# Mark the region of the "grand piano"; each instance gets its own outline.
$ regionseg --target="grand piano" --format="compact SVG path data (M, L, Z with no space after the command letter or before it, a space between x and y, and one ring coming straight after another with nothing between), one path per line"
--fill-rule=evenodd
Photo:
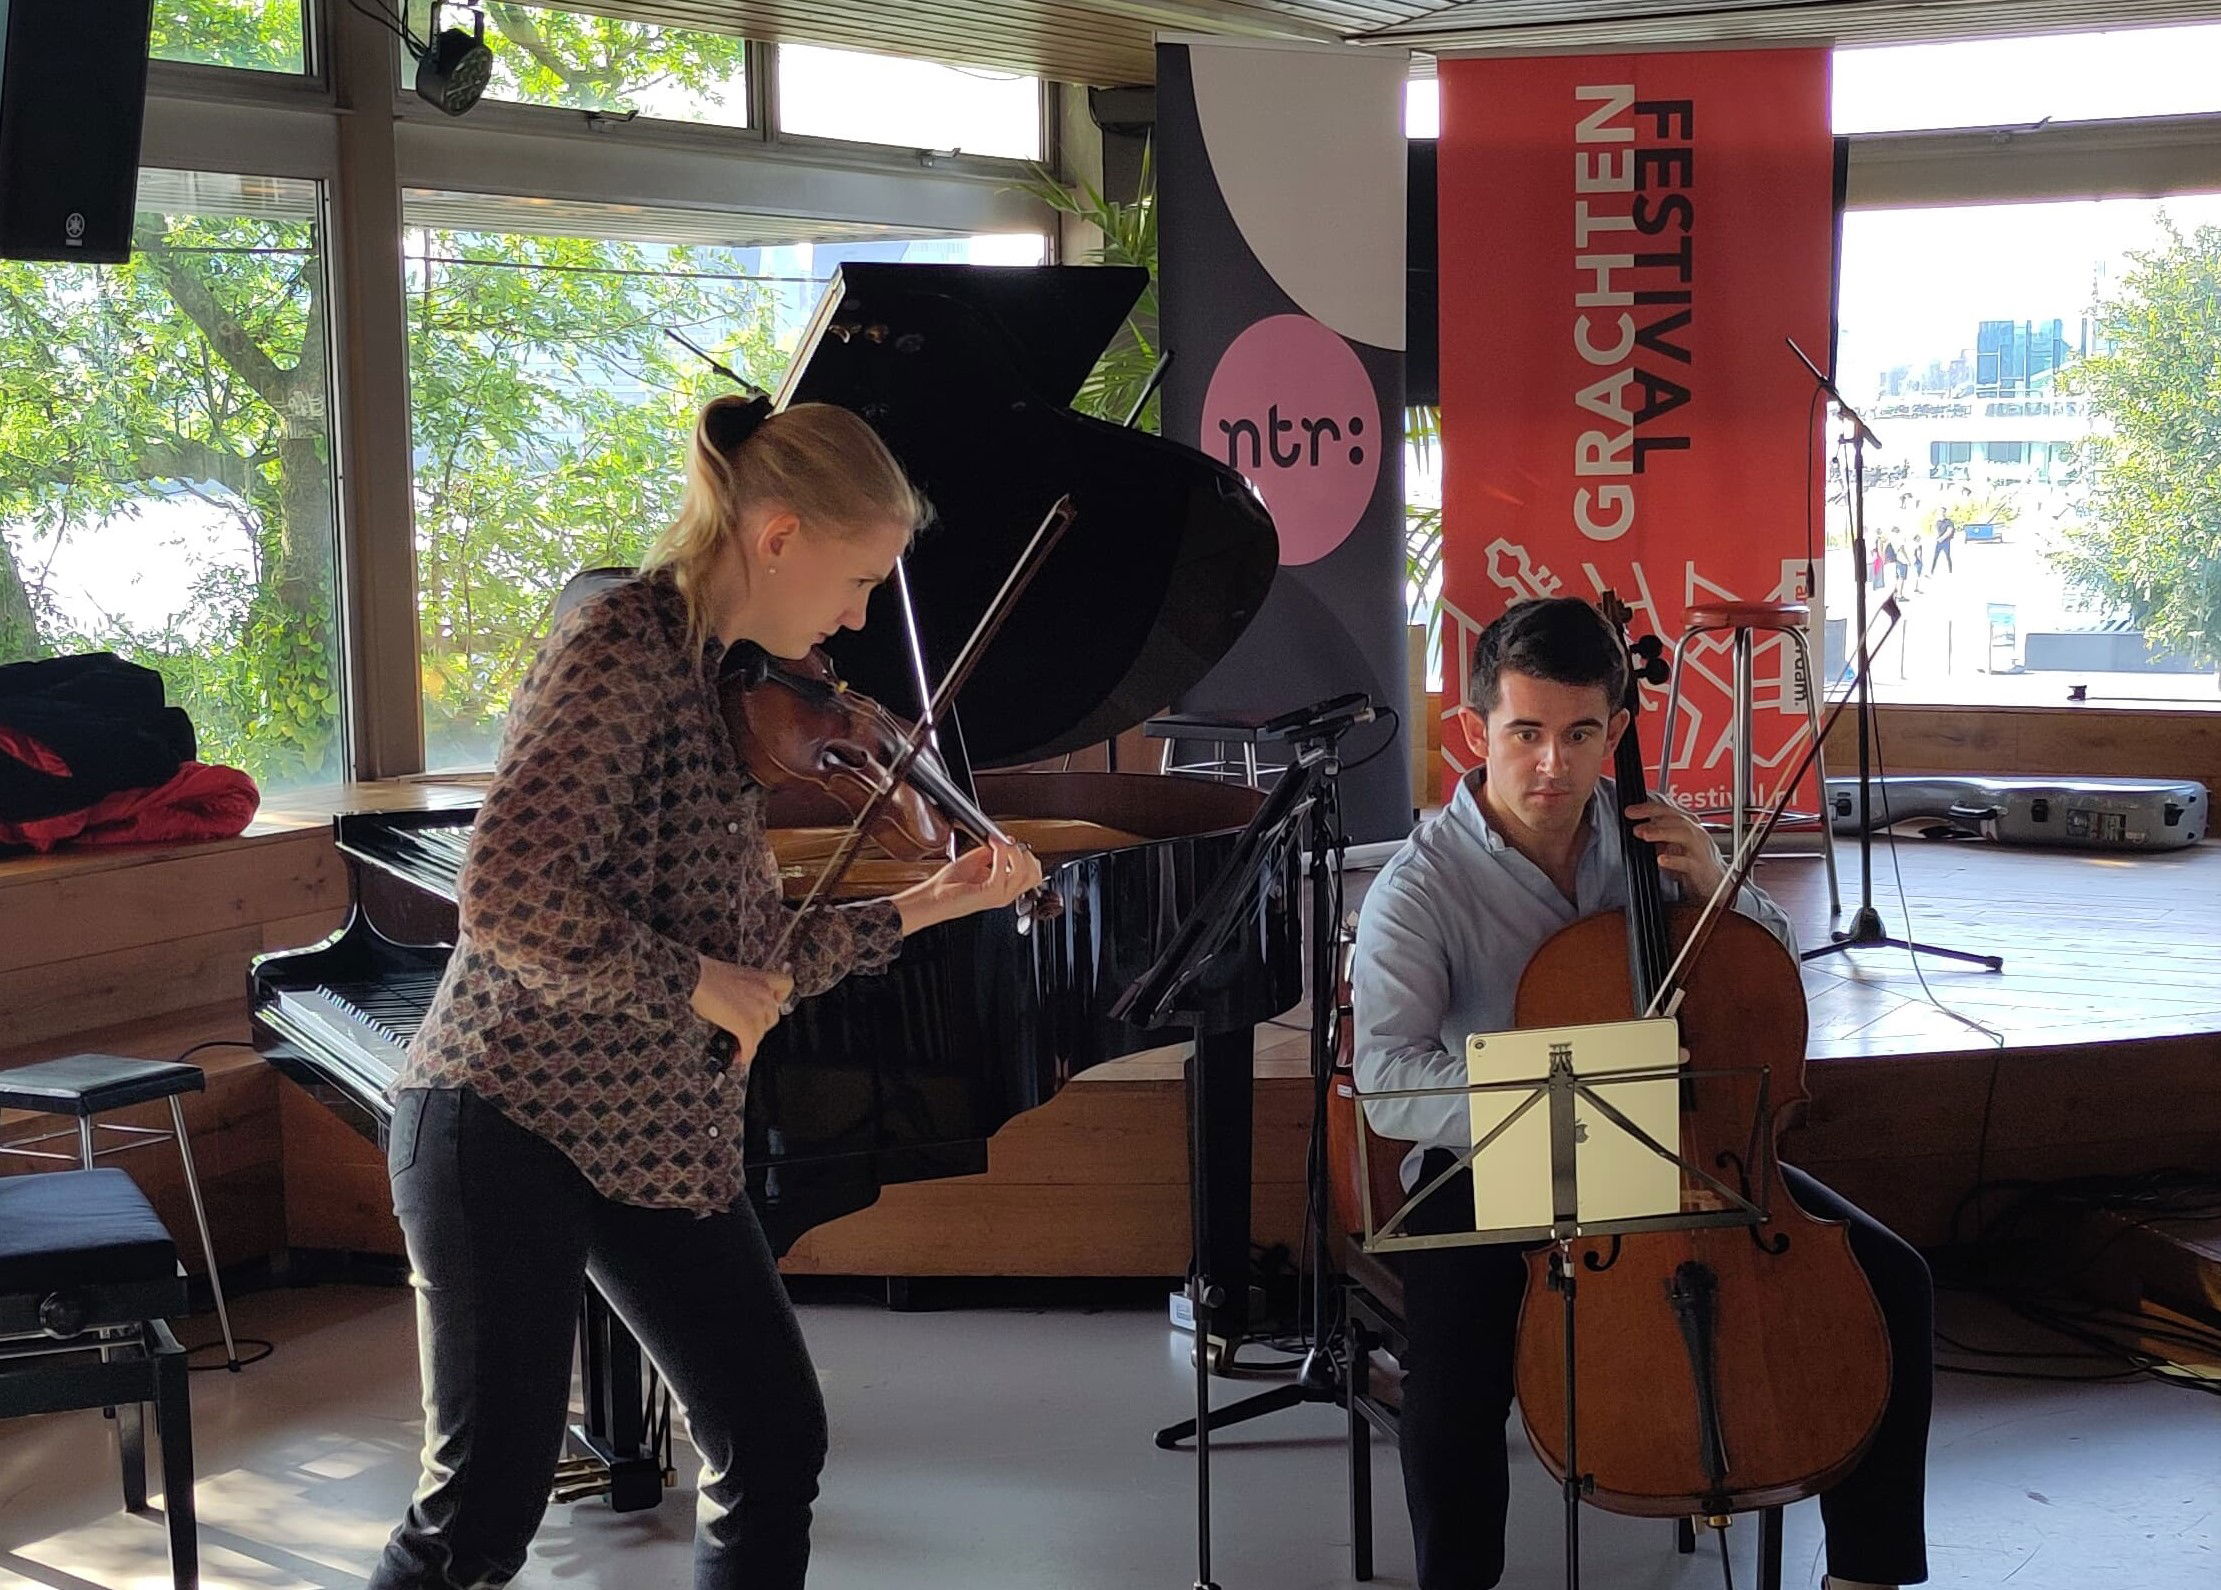
M1183 995L1187 1033L1139 1027L1108 1014L1228 862L1260 798L1245 787L1154 774L1055 770L1056 760L1111 739L1184 693L1228 650L1261 604L1277 564L1277 538L1264 508L1239 475L1190 448L1069 412L1071 398L1145 285L1143 272L1101 268L854 265L843 268L822 303L778 402L837 401L868 418L937 510L861 630L828 647L855 688L910 713L956 654L1043 515L1068 492L1078 515L967 684L938 737L944 759L990 814L1034 845L1066 910L1025 930L1007 910L913 934L895 965L802 1003L761 1046L746 1099L749 1189L776 1252L815 1226L871 1204L885 1184L983 1171L994 1131L1091 1065L1193 1035L1206 1146L1197 1167L1210 1272L1233 1277L1247 1270L1252 1028L1299 999L1303 955L1293 856L1253 861L1242 924ZM257 1045L284 1072L380 1144L391 1109L384 1095L445 967L473 810L342 814L336 842L350 864L354 906L346 927L322 944L257 960L250 988ZM574 1494L604 1490L618 1508L652 1505L660 1484L656 1419L640 1398L641 1355L614 1315L592 1298L583 1325L588 1419L576 1434L590 1472ZM805 890L842 814L782 796L772 806L773 839L791 895ZM901 887L901 863L864 862L851 877L850 894Z

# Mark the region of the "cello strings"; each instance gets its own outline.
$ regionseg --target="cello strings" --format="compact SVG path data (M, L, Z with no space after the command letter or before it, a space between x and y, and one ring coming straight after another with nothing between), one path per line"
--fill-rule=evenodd
M1654 851L1646 859L1642 854L1645 842L1635 835L1634 824L1620 816L1623 860L1629 879L1629 913L1641 950L1644 973L1653 986L1636 990L1638 1003L1654 1004L1665 981L1665 912ZM1641 697L1639 682L1632 687L1637 713L1630 722L1618 752L1617 772L1623 792L1630 787L1651 798L1644 780L1639 736Z

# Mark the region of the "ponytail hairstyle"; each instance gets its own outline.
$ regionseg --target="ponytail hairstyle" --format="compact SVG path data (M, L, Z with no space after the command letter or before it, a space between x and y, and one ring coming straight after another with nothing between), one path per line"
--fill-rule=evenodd
M656 539L641 562L641 573L669 568L687 607L689 652L698 652L712 630L707 589L712 562L749 510L773 503L798 515L806 533L848 538L888 523L901 523L914 533L929 518L930 508L876 432L854 412L830 403L802 403L774 413L769 397L728 394L712 400L699 415L688 458L686 483L677 517Z

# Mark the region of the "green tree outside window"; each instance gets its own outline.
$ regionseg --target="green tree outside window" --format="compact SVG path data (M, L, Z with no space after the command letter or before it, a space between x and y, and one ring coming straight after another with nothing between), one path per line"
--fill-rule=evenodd
M151 15L150 56L156 59L298 75L308 69L303 18L303 0L156 0Z
M2221 665L2221 227L2202 226L2187 238L2163 217L2164 244L2131 254L2132 268L2098 315L2101 351L2075 364L2061 378L2066 390L2086 396L2109 430L2084 444L2087 514L2056 559L2073 586L2129 617L2154 643L2210 665Z

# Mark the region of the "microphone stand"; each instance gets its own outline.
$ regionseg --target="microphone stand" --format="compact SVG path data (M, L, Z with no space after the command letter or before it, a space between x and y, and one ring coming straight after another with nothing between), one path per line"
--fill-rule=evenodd
M1857 675L1858 769L1858 839L1860 854L1860 900L1847 929L1834 931L1831 943L1801 953L1805 961L1865 947L1890 947L1982 965L1992 971L2002 970L2002 957L1939 947L1888 935L1873 901L1872 750L1874 719L1871 689L1872 658L1867 654L1868 592L1864 465L1867 446L1880 447L1879 439L1834 383L1791 338L1784 341L1849 423L1852 458L1850 505L1854 591L1860 656ZM1824 822L1835 820L1823 787L1821 803Z

